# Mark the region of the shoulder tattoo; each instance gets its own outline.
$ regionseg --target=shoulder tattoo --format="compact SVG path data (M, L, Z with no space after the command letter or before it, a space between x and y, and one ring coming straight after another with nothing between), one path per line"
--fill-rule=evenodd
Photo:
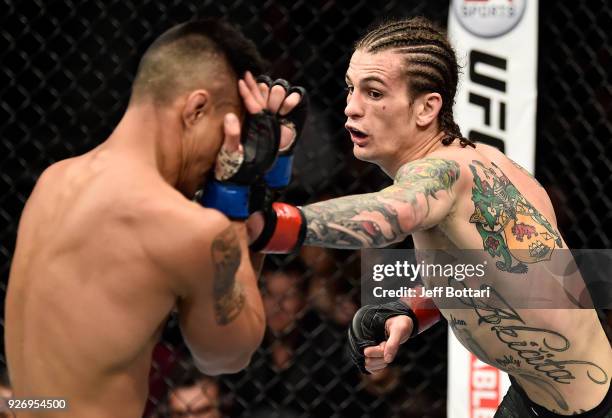
M524 197L498 166L493 163L489 166L485 166L482 162L475 160L469 165L473 175L472 199L475 209L469 220L475 225L482 239L484 249L493 257L501 259L495 263L499 270L514 273L526 273L528 269L527 264L549 260L555 248L563 247L560 234L536 208Z

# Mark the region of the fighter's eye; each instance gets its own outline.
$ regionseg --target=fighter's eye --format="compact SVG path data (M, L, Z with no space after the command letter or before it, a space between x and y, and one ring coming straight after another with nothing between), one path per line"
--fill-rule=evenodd
M368 93L369 97L376 100L382 98L383 94L375 90L369 90Z
M345 90L347 93L348 94L352 94L354 90L354 87L352 86L347 86L346 85Z

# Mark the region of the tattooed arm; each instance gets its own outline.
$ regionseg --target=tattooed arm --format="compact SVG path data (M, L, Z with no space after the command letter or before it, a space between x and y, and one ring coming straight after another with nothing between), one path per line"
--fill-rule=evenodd
M235 373L247 366L253 353L260 345L265 328L265 316L261 298L247 247L246 229L243 222L232 222L215 211L197 208L207 212L199 236L200 246L195 241L191 243L190 251L193 262L188 261L194 268L189 271L188 287L179 303L179 311L181 331L198 367L207 374Z
M393 185L376 193L349 196L330 200L302 207L308 226L305 245L310 245L337 248L345 248L382 247L402 240L412 232L432 227L441 222L452 210L455 200L455 188L460 176L460 168L456 161L430 158L415 161L402 166L397 174Z

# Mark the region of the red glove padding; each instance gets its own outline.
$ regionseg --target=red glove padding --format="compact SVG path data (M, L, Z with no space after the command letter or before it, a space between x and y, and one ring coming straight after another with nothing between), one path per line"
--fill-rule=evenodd
M306 220L301 210L294 206L284 203L278 202L274 202L271 206L264 210L264 227L260 235L250 246L251 250L267 253L276 253L281 254L290 253L298 249L303 244L306 233Z
M413 328L411 338L425 331L437 323L441 318L441 314L432 299L428 297L411 297L408 302L409 308L407 315L411 317L413 321Z

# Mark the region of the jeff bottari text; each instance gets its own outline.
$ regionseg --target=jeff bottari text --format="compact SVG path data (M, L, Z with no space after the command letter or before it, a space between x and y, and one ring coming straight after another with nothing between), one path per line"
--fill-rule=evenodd
M450 286L437 286L429 289L422 287L413 288L407 287L402 287L398 289L385 289L382 287L374 287L373 292L374 296L378 298L395 298L426 297L430 298L443 297L465 297L478 298L482 297L489 298L490 288L479 289L465 288L454 288Z

